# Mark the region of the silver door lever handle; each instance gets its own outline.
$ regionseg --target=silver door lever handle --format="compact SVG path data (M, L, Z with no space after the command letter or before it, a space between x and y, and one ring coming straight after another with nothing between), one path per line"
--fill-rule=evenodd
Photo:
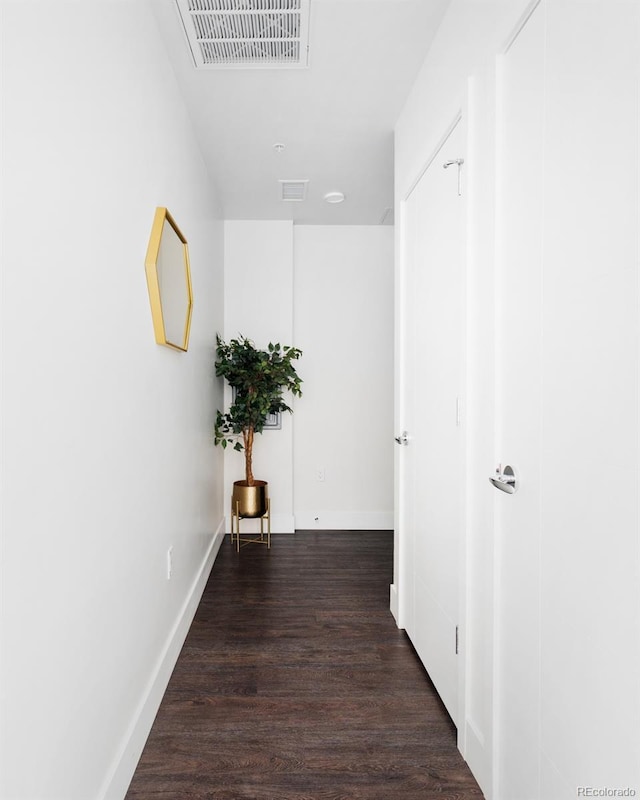
M500 465L497 469L495 475L488 477L494 487L508 494L514 494L519 487L519 484L515 472L511 466L507 465L502 472Z

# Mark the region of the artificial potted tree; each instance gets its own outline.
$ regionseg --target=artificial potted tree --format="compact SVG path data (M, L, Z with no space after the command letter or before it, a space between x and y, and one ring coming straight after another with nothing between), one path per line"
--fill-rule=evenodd
M254 479L253 472L253 455L254 435L262 432L269 415L292 410L284 401L283 392L288 391L297 396L301 396L301 380L297 374L294 363L302 354L298 348L269 343L267 350L258 350L252 341L242 335L226 343L217 335L216 360L215 364L216 376L225 378L234 391L231 405L228 412L217 411L215 427L215 444L226 448L230 443L237 451L244 451L245 467L245 479L234 482L232 505L242 517L262 517L267 513L268 481Z

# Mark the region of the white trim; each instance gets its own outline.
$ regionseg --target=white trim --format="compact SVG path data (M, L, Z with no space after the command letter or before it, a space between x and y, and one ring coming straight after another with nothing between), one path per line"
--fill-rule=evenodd
M406 199L402 199L396 212L394 290L395 288L394 369L394 409L395 431L398 435L405 429L406 368L402 357L406 347L405 326L404 322L406 311L406 227ZM399 628L405 629L407 616L406 604L408 572L404 557L405 547L405 462L402 457L402 448L396 445L394 453L394 589L397 600L395 617Z
M502 249L504 208L502 185L504 179L502 155L504 135L504 95L506 50L495 57L495 128L494 151L494 303L494 345L492 357L494 368L494 415L493 424L494 453L497 448L501 433L499 429L503 417L500 405L502 393L498 368L499 346L498 324L499 320L499 310L503 301L501 284L498 279L499 271L504 269L504 254ZM502 606L501 590L503 581L498 519L494 511L493 526L493 579L491 588L493 599L491 626L493 633L492 660L491 749L491 797L501 800L500 725L500 686L501 682L500 661L501 642L500 617ZM510 48L524 27L522 20L512 33L508 43ZM528 14L525 22L531 18Z
M139 760L178 657L185 640L201 598L212 567L224 537L223 528L224 519L219 525L175 622L168 636L150 677L146 688L134 713L130 724L122 739L121 745L103 782L98 795L99 800L120 800L125 796Z
M462 119L462 109L459 109L455 117L446 130L444 134L439 141L426 162L420 170L403 198L404 202L408 201L411 195L439 153L446 143L448 139Z
M352 512L320 511L314 512L295 512L295 529L300 530L387 530L392 531L394 526L394 514L393 510L386 512L358 511Z
M523 14L509 36L499 54L506 55L538 6L542 0L532 0L532 1Z
M399 617L398 594L395 584L390 584L390 610L399 627Z
M477 781L487 798L491 797L492 773L492 760L486 758L488 744L469 716L464 720L465 730L465 759L470 768L473 764L472 771Z

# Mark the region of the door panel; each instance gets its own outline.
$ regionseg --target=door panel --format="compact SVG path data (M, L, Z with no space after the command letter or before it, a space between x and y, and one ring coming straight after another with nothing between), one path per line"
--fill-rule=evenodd
M640 3L621 0L580 3L557 0L547 4L545 162L546 166L543 385L541 592L541 730L543 779L561 781L565 791L544 795L552 800L575 796L576 785L640 787L640 526L638 516L638 328L638 190ZM562 471L563 481L553 479Z
M580 786L637 787L640 783L640 555L638 493L638 94L640 8L635 3L563 0L541 1L500 62L498 94L498 230L496 383L498 423L496 461L517 467L521 485L516 495L494 493L499 541L497 565L497 797L501 800L570 800ZM626 154L622 165L611 160L611 152Z
M458 164L443 168L443 163L463 158L463 132L459 121L406 201L404 210L405 268L404 389L406 426L410 439L403 456L405 510L403 532L406 570L411 574L406 584L406 630L454 721L458 710L458 669L456 653L456 627L458 620L459 550L463 519L463 471L460 428L457 415L458 401L462 393L464 325L464 253L463 199L458 192Z
M498 235L496 377L496 462L515 467L521 485L515 494L495 493L498 552L498 671L500 678L498 721L500 760L496 781L501 797L535 800L539 797L539 702L540 458L539 449L540 435L542 265L544 93L544 9L538 7L499 64L498 123L499 148L497 202Z

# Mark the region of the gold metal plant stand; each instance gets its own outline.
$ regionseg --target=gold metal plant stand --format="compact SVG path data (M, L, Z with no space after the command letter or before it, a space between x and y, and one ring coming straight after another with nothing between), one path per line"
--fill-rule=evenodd
M254 517L243 517L240 512L240 501L232 502L231 537L232 546L235 540L237 553L241 547L251 543L262 544L266 544L269 549L271 545L271 528L270 505L270 498L266 499L266 513L260 517L260 534L254 533L241 535L240 530L240 519L245 518L256 518ZM267 530L265 536L264 527L264 521L267 520Z

